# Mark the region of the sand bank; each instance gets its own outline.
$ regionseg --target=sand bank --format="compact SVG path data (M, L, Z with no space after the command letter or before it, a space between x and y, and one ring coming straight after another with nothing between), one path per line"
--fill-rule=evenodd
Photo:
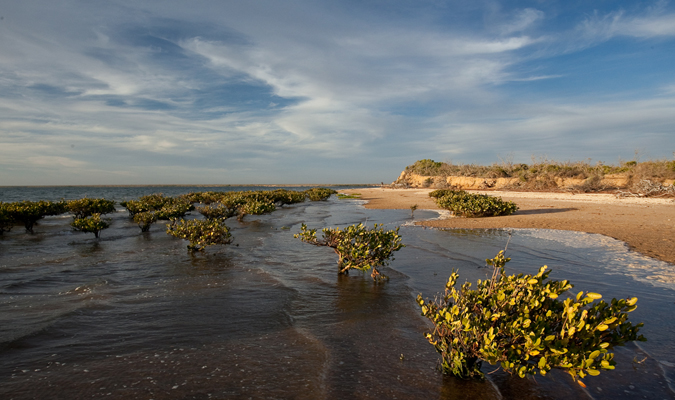
M540 228L579 231L606 235L625 242L632 249L646 255L675 264L675 204L672 199L630 198L619 199L610 194L580 194L562 193L477 191L474 193L485 193L515 202L520 208L515 214L508 216L481 218L457 218L451 217L446 219L420 222L424 226L450 228ZM409 209L411 205L417 204L419 209L439 209L432 198L427 195L433 189L389 189L373 188L365 189L344 190L345 193L360 193L362 199L367 200L366 208L385 209Z

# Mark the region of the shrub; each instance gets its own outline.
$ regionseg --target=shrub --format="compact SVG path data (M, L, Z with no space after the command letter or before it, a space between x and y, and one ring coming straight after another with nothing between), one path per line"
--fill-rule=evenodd
M145 212L136 213L133 217L134 222L138 224L142 232L148 232L152 224L157 221L157 213L153 211L147 211Z
M55 202L41 200L36 202L30 201L26 201L7 203L5 209L9 216L12 220L24 224L25 230L33 234L33 227L37 221L49 215L57 215L65 212L65 201Z
M385 231L381 225L375 224L374 228L368 229L362 224L348 226L342 230L338 228L326 228L322 230L323 238L320 240L316 238L316 229L307 229L306 225L302 224L300 233L293 236L305 242L318 246L326 246L332 248L338 256L338 274L348 274L350 269L365 271L373 269L371 276L374 280L388 278L378 271L378 267L387 265L393 259L393 253L405 246L401 242L401 237L398 233L399 229Z
M101 219L101 214L95 213L91 215L83 218L77 218L72 221L71 224L72 227L83 232L90 233L94 233L96 238L99 238L99 234L101 230L108 228L110 225L110 219Z
M207 219L211 220L218 219L226 219L237 215L238 209L230 205L219 203L220 204L202 206L195 209Z
M245 217L244 216L249 214L254 215L260 215L272 212L276 210L275 204L266 199L260 200L253 199L249 199L237 209L239 212L238 219L241 220Z
M151 211L155 211L150 205L139 200L130 200L128 201L124 201L119 204L126 208L129 213L129 216L133 218L136 214Z
M175 219L182 218L190 211L194 210L195 208L192 204L180 199L172 199L174 200L165 203L161 208L156 211L156 215L158 220L170 220Z
M74 219L81 219L92 215L96 213L101 214L106 214L115 212L115 202L111 200L101 199L95 199L83 198L83 199L68 201L67 204L67 210L74 214Z
M545 374L553 368L564 369L574 379L597 375L603 370L614 370L613 354L609 350L633 340L647 340L637 332L643 324L632 325L627 319L627 314L636 308L637 298L621 300L612 299L610 303L599 301L601 294L580 291L576 296L561 301L559 297L574 286L568 282L548 280L549 271L545 265L536 275L505 275L504 266L509 260L502 251L493 259L486 260L494 269L491 280L478 281L477 289L472 291L470 282L463 284L459 290L454 289L459 275L453 270L446 286L445 296L427 303L419 294L417 300L423 315L433 323L434 329L425 336L441 355L443 372L464 378L484 376L480 369L483 360L493 365L499 363L504 370L522 377L526 375Z
M167 233L175 237L190 241L187 247L189 252L201 251L207 246L218 244L225 245L231 243L232 237L227 226L222 219L207 220L179 220L173 220L171 224L167 224Z
M8 208L8 204L0 202L0 234L6 231L10 231L13 226L15 221L11 213Z
M466 217L485 217L492 216L509 215L515 212L518 208L515 203L502 200L501 198L478 194L472 194L462 191L456 191L452 193L436 199L438 206L450 210L455 215Z
M437 199L444 196L457 194L464 191L460 190L442 189L438 189L440 190L435 190L431 192L429 192L428 196Z
M306 196L312 201L324 201L328 199L332 195L338 193L335 190L326 188L313 188L305 191Z

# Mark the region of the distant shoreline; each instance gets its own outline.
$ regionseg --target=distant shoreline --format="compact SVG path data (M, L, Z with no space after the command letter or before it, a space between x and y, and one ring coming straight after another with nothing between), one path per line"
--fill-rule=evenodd
M49 188L72 187L309 187L352 187L356 186L361 187L379 187L381 184L313 184L308 184L128 184L106 185L0 185L0 188L19 188L23 187L32 188Z

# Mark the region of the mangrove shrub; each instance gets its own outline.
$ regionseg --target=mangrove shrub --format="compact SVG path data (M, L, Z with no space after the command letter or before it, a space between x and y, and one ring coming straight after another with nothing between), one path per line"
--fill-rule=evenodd
M80 219L85 218L94 214L106 214L115 212L115 202L111 200L83 198L78 200L72 200L67 202L67 210L74 214L74 219Z
M435 199L438 206L452 211L454 215L466 217L484 217L505 215L509 215L515 212L518 208L516 204L509 201L505 201L500 198L481 194L473 194L460 190L458 191L448 190L430 192L430 195L441 195Z
M603 301L599 293L579 292L576 296L560 300L561 296L574 286L567 281L548 280L550 271L544 265L536 275L505 275L504 266L509 260L502 250L494 259L485 260L494 268L492 278L478 283L474 291L468 281L458 290L454 288L459 275L453 271L447 283L444 297L426 302L419 294L417 300L423 315L433 323L434 329L425 335L441 356L442 371L463 378L484 376L480 369L483 360L493 365L498 363L505 371L523 376L538 374L544 375L553 368L560 368L569 373L574 380L615 368L612 349L629 341L646 340L638 331L642 323L633 326L628 320L628 313L636 309L637 298Z
M318 246L326 246L332 248L338 256L338 274L348 274L350 269L365 271L373 268L372 276L374 280L388 278L378 271L378 267L385 266L392 260L394 260L393 253L405 246L401 242L401 237L398 233L399 228L392 230L384 230L381 223L368 230L362 223L346 227L342 230L338 228L323 228L322 233L322 239L316 239L316 229L308 229L306 225L302 224L300 233L293 236L305 242Z
M227 226L222 219L207 220L179 220L174 220L169 224L167 224L167 233L175 237L190 241L187 247L189 252L201 251L207 246L219 244L225 245L231 243L232 237Z
M110 225L110 219L101 219L101 214L95 213L91 215L83 218L76 218L71 222L71 226L77 230L88 233L94 233L96 238L99 238L100 231L107 229Z

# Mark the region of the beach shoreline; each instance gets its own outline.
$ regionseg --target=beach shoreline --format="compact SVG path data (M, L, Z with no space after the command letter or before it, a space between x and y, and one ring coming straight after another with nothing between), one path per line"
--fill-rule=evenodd
M451 217L437 220L419 221L415 224L431 227L468 229L525 228L566 230L600 234L620 240L626 243L631 250L675 265L675 205L672 198L617 198L611 194L583 194L539 192L483 191L470 191L474 193L484 193L514 202L518 205L519 209L514 215L495 217L477 218L465 218ZM407 209L416 204L419 209L441 210L427 194L434 189L411 189L364 188L340 191L349 194L359 193L362 200L368 200L364 207L374 209Z

